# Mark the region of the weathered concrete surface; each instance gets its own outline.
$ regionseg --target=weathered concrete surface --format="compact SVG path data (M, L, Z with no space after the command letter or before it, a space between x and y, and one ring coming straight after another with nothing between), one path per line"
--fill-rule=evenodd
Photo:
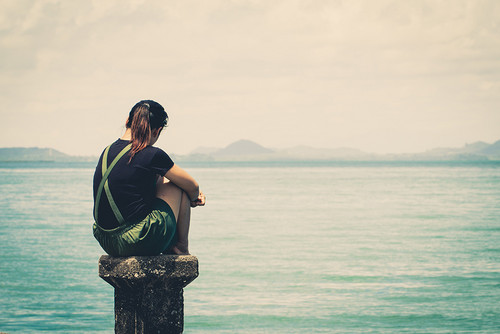
M115 288L115 333L123 334L127 333L182 333L184 320L183 305L183 288L198 276L198 259L194 256L162 255L152 256L112 257L104 254L99 260L99 276Z

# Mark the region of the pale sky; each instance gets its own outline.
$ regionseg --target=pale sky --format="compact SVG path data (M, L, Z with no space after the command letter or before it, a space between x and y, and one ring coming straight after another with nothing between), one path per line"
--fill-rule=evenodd
M35 0L0 0L0 102L1 106L0 147L25 146L51 147L72 155L99 155L104 147L120 136L130 108L140 99L153 99L165 106L171 122L157 144L169 153L185 154L199 146L223 147L238 139L249 139L267 147L281 148L303 145L328 148L351 147L377 153L421 152L434 147L458 147L476 141L494 142L500 138L500 0L407 0L323 1L319 0L263 1L211 1Z

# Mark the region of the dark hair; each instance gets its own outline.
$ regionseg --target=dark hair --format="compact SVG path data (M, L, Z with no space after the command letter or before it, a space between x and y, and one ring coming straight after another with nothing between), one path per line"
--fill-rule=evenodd
M157 102L150 100L143 100L134 105L129 114L128 120L126 127L131 129L132 145L129 163L137 152L145 148L150 142L152 129L153 130L164 127L168 121L168 116L163 107Z

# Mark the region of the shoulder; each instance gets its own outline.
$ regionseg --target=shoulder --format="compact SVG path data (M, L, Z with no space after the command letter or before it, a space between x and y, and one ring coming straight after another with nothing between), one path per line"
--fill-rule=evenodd
M109 146L109 155L114 156L115 156L125 148L130 142L126 140L123 140L119 138L114 142L104 149L103 153Z
M154 159L160 160L161 162L169 164L169 165L174 163L173 162L169 155L166 152L159 148L153 147L152 147L154 150Z
M168 156L168 154L160 148L152 146L148 146L141 151L141 152L145 152L143 153L145 154L152 157L161 156Z
M142 158L145 159L154 165L167 166L170 168L173 163L172 159L170 157L166 152L159 148L152 146L148 146L141 151L137 154L141 153Z
M98 161L98 166L102 164L102 162L105 152L108 151L107 155L108 161L114 157L124 148L125 148L128 143L129 142L119 139L114 142L110 144L103 148Z

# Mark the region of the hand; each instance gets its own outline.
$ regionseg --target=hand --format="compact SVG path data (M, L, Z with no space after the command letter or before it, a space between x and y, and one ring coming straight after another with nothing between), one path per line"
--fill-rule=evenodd
M206 196L200 191L198 198L190 202L191 207L193 207L193 208L197 206L204 206L206 202Z

